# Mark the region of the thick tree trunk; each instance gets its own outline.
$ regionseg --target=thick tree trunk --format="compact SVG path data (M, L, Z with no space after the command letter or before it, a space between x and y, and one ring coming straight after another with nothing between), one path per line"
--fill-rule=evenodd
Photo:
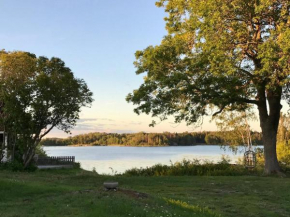
M276 150L276 140L277 130L274 129L271 125L271 123L267 123L269 124L263 124L265 125L262 129L263 140L264 148L265 167L264 169L266 174L270 174L277 173L281 172L277 157Z
M266 174L280 173L281 171L278 161L276 152L276 148L277 134L280 116L280 111L282 107L280 104L281 98L281 91L273 93L269 92L267 94L268 105L268 109L267 107L266 100L261 100L258 106L260 120L260 124L262 131L264 148L265 166L264 170ZM268 111L269 108L269 113Z

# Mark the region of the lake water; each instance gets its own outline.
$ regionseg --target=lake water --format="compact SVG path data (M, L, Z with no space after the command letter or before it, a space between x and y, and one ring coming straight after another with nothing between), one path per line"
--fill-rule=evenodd
M77 162L80 162L82 168L86 170L93 170L93 167L100 174L111 174L115 172L121 173L128 169L136 167L138 168L143 167L149 167L159 163L169 165L171 161L172 163L186 159L191 160L195 159L204 160L209 160L215 162L221 160L222 156L225 155L229 157L233 163L243 156L245 149L244 147L239 147L238 151L235 155L229 148L221 149L220 146L212 145L197 145L198 146L150 147L130 147L108 146L78 147L68 147L64 146L60 147L44 147L44 149L49 156L75 156Z

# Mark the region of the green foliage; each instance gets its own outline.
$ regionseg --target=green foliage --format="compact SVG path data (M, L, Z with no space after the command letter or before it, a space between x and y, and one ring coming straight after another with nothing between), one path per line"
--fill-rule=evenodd
M215 120L215 121L218 128L223 136L224 140L226 141L225 144L235 145L240 144L251 146L252 144L252 135L250 127L249 122L250 121L256 120L256 116L252 109L246 109L248 110L242 112L230 111L225 110L220 114L212 118ZM229 132L231 133L226 133Z
M45 139L40 143L45 146L52 146L75 145L90 145L94 146L105 145L112 145L135 146L179 146L177 145L183 146L196 145L196 139L201 137L200 141L204 143L204 139L205 133L170 133L167 132L163 133L149 133L139 132L141 133L127 134L105 133L95 133L83 134L67 138L68 139L48 138Z
M1 163L0 166L0 170L4 170L19 171L23 171L23 164L17 161L12 161L14 162L9 162Z
M283 165L286 165L290 167L290 145L286 142L279 142L277 145L277 154L279 162Z
M56 146L79 145L87 145L94 146L109 145L132 146L187 146L199 144L211 144L215 145L219 144L224 145L228 145L227 141L224 136L232 132L205 132L194 132L190 133L186 132L182 133L171 133L167 132L161 133L139 133L127 134L105 133L94 133L82 134L64 139L56 138L46 138L41 141L41 145L46 146ZM261 144L261 133L256 132L252 132L252 136L253 144ZM237 145L243 145L242 142Z
M18 160L13 160L15 161L4 162L6 163L0 163L0 171L3 170L11 171L16 172L33 172L37 170L37 166L34 163L34 162L31 163L26 167L25 168L22 162Z
M81 164L78 162L74 162L73 167L75 169L80 169L81 168Z
M254 170L250 170L246 169L243 165L236 165L230 164L228 160L223 158L221 161L215 164L215 163L204 161L206 162L201 162L198 160L194 160L192 161L183 159L185 160L173 164L169 165L171 166L158 164L151 167L143 168L135 168L125 171L124 175L127 176L228 176L251 175L256 175L261 173L263 171Z
M65 146L69 145L66 139L56 138L44 138L46 139L42 139L40 143L41 146Z
M205 138L206 145L207 144L222 144L222 140L218 133L208 133Z
M169 16L165 17L167 34L158 46L150 46L143 50L135 53L136 59L134 63L136 68L136 74L145 74L143 84L127 96L126 100L137 106L134 110L137 114L143 113L151 114L153 118L164 120L172 115L177 123L184 121L188 124L201 123L204 116L217 114L226 109L233 111L244 111L252 105L257 106L264 140L265 152L265 172L270 173L279 172L280 168L275 154L277 129L281 110L281 99L285 99L290 104L290 90L289 86L290 70L290 0L262 0L258 1L244 0L227 1L223 0L160 0L155 4L159 7L164 7ZM157 122L153 121L152 125Z
M81 107L90 105L92 101L92 93L88 88L84 80L75 78L72 72L61 59L54 57L50 59L41 56L37 57L33 54L19 51L13 52L9 52L1 51L0 56L0 92L1 112L2 116L0 124L5 127L10 136L9 147L16 146L19 153L23 158L23 163L25 167L29 164L33 157L37 146L42 138L55 128L68 132L75 125L78 118Z
M280 142L284 142L289 140L290 139L289 135L290 127L290 117L289 113L287 114L285 114L281 113L280 117L278 130L277 137L277 141Z
M161 0L157 2L157 6L164 7L169 16L165 18L168 34L158 46L150 46L142 51L137 51L135 65L137 69L136 74L146 73L143 84L126 97L128 101L138 105L134 112L138 113L143 112L147 114L151 113L153 117L159 116L162 121L169 115L174 115L177 123L184 120L189 124L196 122L200 117L209 114L209 105L222 109L227 108L240 111L246 109L249 103L258 104L255 98L259 90L276 92L288 83L290 50L289 9L290 5L289 1L250 1L238 0L230 2L222 0L194 1L176 0ZM285 97L289 89L285 89Z
M43 157L47 156L47 155L44 149L43 150L43 145L42 147L39 143L36 148L35 153L36 154L39 156L43 156Z
M285 141L283 142L278 142L277 145L277 157L280 165L283 172L288 173L290 172L290 145ZM263 149L260 148L255 150L257 159L257 167L259 168L263 167L264 163L265 163L264 154L264 149Z
M284 171L290 171L290 145L285 141L281 142L278 142L277 145L277 154L278 160L281 166ZM263 149L258 149L257 151L256 149L257 156L257 160L259 165L263 165L264 164L264 160Z
M282 114L281 112L280 118L277 136L277 141L278 139L276 151L277 153L277 157L280 164L284 171L289 171L290 169L290 149L289 140L290 122L290 118L289 114ZM257 156L258 162L261 166L262 163L263 165L265 160L263 154L264 149L261 149L257 151Z

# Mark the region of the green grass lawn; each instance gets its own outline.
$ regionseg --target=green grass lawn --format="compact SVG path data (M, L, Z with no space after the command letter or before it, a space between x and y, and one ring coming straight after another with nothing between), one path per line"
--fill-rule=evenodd
M116 216L139 217L147 216L166 217L176 216L185 217L190 216L203 217L226 216L240 217L257 216L266 217L290 216L290 178L243 176L196 176L164 177L148 177L100 176L95 173L75 169L71 170L64 170L38 171L31 173L0 171L0 217L22 217L77 216L93 216L100 217L105 216L112 217ZM105 191L102 186L103 181L119 181L120 190L116 192L112 191Z

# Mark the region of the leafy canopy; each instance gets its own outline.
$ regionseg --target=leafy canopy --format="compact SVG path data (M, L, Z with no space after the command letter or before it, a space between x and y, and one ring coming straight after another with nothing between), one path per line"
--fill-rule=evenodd
M283 92L283 98L288 99L289 92L290 40L290 2L286 0L192 0L161 0L156 3L158 7L164 7L169 16L165 18L168 33L159 46L150 46L142 51L137 51L135 65L137 69L136 74L146 73L144 82L139 88L127 96L127 100L137 105L135 112L139 114L143 112L164 119L170 115L174 115L176 123L184 120L189 124L196 122L203 116L211 113L210 107L218 109L215 114L219 113L224 109L240 111L246 109L250 103L258 105L264 99L260 93L278 95Z
M18 150L20 159L26 167L30 162L35 153L36 148L42 138L50 132L55 127L68 133L79 117L79 113L82 106L89 106L92 101L92 93L88 88L84 80L75 78L72 72L61 59L55 58L37 57L33 54L25 52L10 52L0 51L0 100L1 104L0 111L1 115L0 124L5 127L5 130L10 133L10 145L14 146L13 151Z
M12 52L10 53L2 51L0 55L1 85L1 100L4 104L3 111L5 124L11 125L15 131L22 132L28 127L31 134L40 135L44 129L43 135L47 133L51 128L56 127L68 133L71 127L74 126L79 116L81 106L88 106L92 101L92 95L83 79L76 79L70 69L66 67L64 62L58 58L53 58L49 59L45 57L37 57L33 54L22 52Z

